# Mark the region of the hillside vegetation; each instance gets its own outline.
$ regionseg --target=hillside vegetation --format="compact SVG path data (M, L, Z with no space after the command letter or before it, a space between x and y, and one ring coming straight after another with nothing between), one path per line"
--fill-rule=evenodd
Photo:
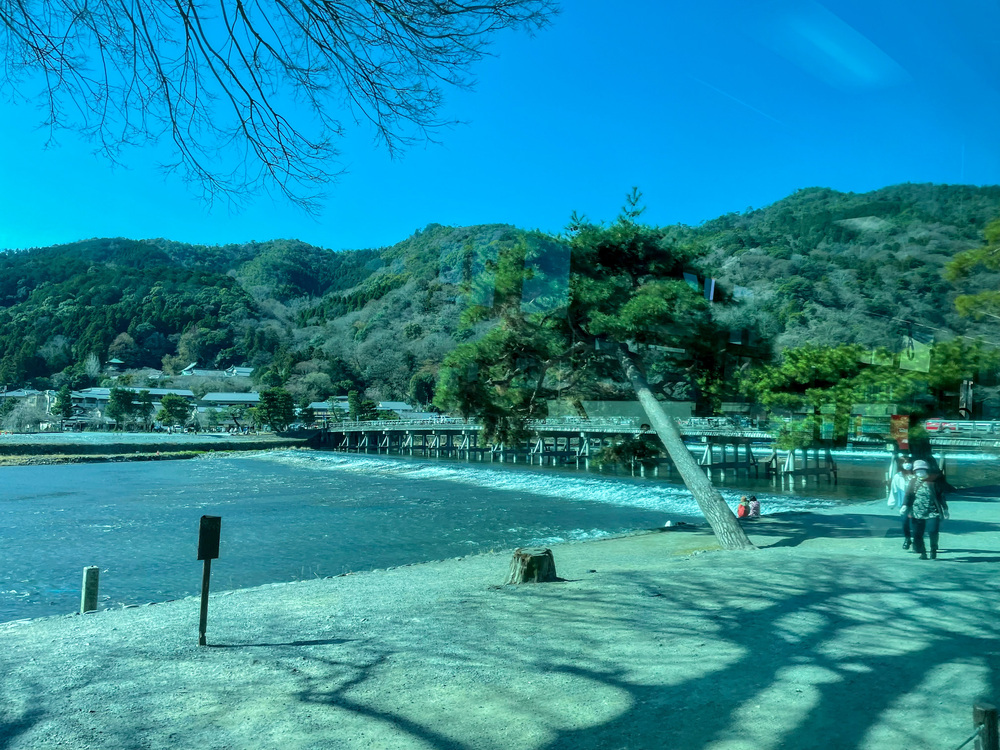
M530 257L534 270L523 286L524 304L558 304L560 268L569 269L567 242L503 224L457 228L432 225L390 248L335 252L288 240L209 247L159 240L98 239L53 247L0 253L0 384L54 388L91 386L101 380L93 361L123 360L129 368L153 367L175 373L193 361L206 368L252 364L259 385L285 385L300 403L360 389L377 399L410 399L429 404L442 360L461 343L476 339L496 324L496 272L507 256ZM961 336L1000 342L994 317L957 314L955 298L999 288L1000 272L983 267L948 281L944 266L959 253L984 246L984 230L1000 213L1000 187L906 185L849 195L820 187L803 190L766 208L723 216L700 225L661 228L664 238L718 283L709 314L719 330L731 330L729 368L767 360L779 350L804 346L849 344L898 351L906 340L939 341ZM715 398L736 397L734 380L719 376ZM550 286L532 290L532 273Z

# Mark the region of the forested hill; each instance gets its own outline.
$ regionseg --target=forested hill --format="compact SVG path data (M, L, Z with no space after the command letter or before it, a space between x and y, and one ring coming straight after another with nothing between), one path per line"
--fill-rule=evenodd
M287 384L300 398L321 398L347 387L377 387L388 395L405 395L413 375L427 362L438 362L467 331L457 334L461 278L470 253L498 253L500 247L516 244L523 232L501 225L454 229L433 225L386 249L333 252L293 240L208 247L159 240L97 239L53 247L0 253L0 385L47 387L92 385L101 379L86 362L95 356L101 364L118 357L130 368L162 368L171 374L194 362L205 368L250 363L264 384Z
M0 386L79 387L97 382L92 360L122 359L128 367L153 367L175 372L193 362L207 368L250 363L262 384L285 384L299 400L316 400L360 386L375 397L426 400L440 361L458 342L478 335L491 324L462 325L461 314L471 303L483 303L481 278L488 277L503 252L521 242L538 243L538 236L504 224L459 228L431 225L389 249L333 252L292 240L208 247L161 240L104 239L0 254ZM901 185L863 194L846 194L822 188L805 189L766 208L727 215L695 227L669 227L671 242L700 253L705 274L718 278L720 294L739 303L713 305L714 312L726 326L754 330L769 347L848 342L893 346L902 330L940 338L957 332L996 340L993 322L959 318L953 305L956 294L998 287L1000 276L981 274L960 288L944 280L941 268L956 252L981 245L985 225L1000 215L1000 187Z
M846 342L891 346L899 337L901 320L925 325L911 327L918 336L956 332L1000 340L994 321L977 322L957 316L953 299L960 293L1000 288L1000 274L983 274L959 288L943 280L941 267L959 251L982 245L985 225L1000 216L1000 187L943 186L904 184L862 194L846 194L823 188L805 189L766 208L724 216L691 230L692 237L707 253L706 262L729 290L736 285L750 289L753 296L742 305L739 318L757 321L765 336L782 347L805 343Z

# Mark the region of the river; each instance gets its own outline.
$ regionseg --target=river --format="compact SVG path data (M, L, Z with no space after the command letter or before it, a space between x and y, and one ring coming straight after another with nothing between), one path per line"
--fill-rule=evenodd
M687 490L665 478L639 478L622 471L587 471L297 450L287 450L176 461L0 467L0 621L70 613L78 608L82 567L100 566L101 608L166 600L196 594L202 569L196 558L198 518L204 514L222 516L221 556L213 566L213 590L231 589L473 554L491 549L599 538L662 526L666 520L704 522ZM824 481L793 490L777 490L768 481L730 477L719 489L734 507L740 494L754 491L762 500L765 514L868 500L882 495L886 454L838 455L841 482L834 488ZM1000 484L1000 466L995 458L968 456L952 460L951 480L961 484Z

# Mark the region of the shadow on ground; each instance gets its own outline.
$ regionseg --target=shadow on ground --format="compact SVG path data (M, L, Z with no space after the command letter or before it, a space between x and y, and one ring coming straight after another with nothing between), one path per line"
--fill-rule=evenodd
M744 525L748 533L758 540L759 546L772 547L797 547L808 540L823 539L897 538L902 541L902 517L898 515L879 515L859 513L849 513L830 515L789 513L761 519ZM1000 523L953 518L942 522L942 547L958 536L1000 531ZM808 524L802 522L808 517Z
M767 550L671 557L663 535L560 548L556 562L570 570L597 571L576 581L509 587L465 584L463 562L268 592L258 611L226 613L237 595L219 604L217 631L259 625L246 642L202 650L189 645L157 650L146 631L127 647L106 647L74 662L70 673L38 674L38 684L0 682L0 749L43 747L54 731L64 732L67 747L320 747L461 750L601 750L661 748L676 750L769 750L775 748L859 750L956 746L969 735L972 701L981 696L1000 697L1000 599L996 595L995 568L920 561L899 549L889 556L849 543L817 552L803 541L816 534L848 540L872 536L880 545L898 525L892 516L813 516L812 532L792 517L766 518L753 525L753 535L777 541ZM957 521L955 535L998 531L997 523ZM28 652L41 663L51 644L21 642L18 660ZM955 561L996 562L963 544Z
M422 688L436 695L433 702L405 694L411 706L401 709L398 698L372 699L390 655L380 653L350 679L337 683L334 668L301 679L296 699L320 708L356 713L411 738L416 746L451 750L505 746L495 735L484 744L475 733L496 730L478 702L488 700L505 724L535 727L534 739L513 737L511 746L557 749L672 748L859 748L942 746L959 743L968 734L973 687L986 694L996 690L1000 653L995 585L984 575L957 584L946 569L909 566L900 577L898 560L885 561L884 568L836 556L810 562L783 556L779 565L754 570L754 563L715 554L717 566L680 564L662 574L616 573L603 578L600 589L541 585L528 592L498 591L496 604L467 613L462 648L449 650L447 670ZM392 661L428 646L415 632L413 642L396 642ZM491 665L477 691L463 690L461 675L481 669ZM745 585L736 592L727 580L745 574ZM450 680L460 684L454 696L441 689ZM600 718L609 703L621 707L609 718Z

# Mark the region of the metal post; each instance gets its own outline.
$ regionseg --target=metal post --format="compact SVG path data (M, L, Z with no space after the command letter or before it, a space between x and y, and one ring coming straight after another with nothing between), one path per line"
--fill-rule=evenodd
M81 614L97 610L97 606L99 582L99 567L93 566L83 568L82 590L80 610Z
M207 645L206 638L210 577L211 571L211 559L204 560L200 608L199 635L198 645L203 646Z
M200 607L199 634L199 646L207 646L206 635L209 591L211 568L211 560L219 556L221 528L221 516L201 516L199 527L198 559L204 561Z

